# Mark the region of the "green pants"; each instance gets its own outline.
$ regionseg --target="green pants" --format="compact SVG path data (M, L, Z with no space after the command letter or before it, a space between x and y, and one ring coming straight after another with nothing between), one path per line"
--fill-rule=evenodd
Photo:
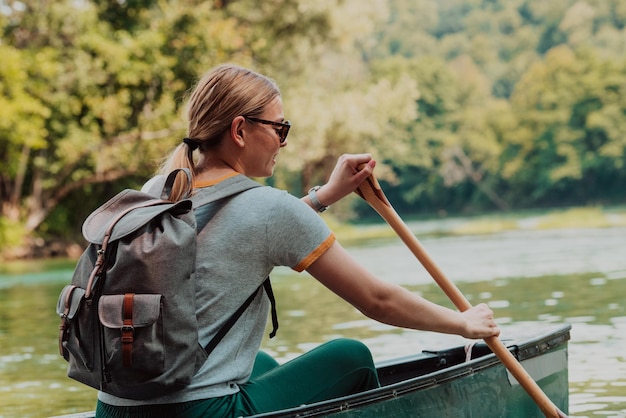
M240 392L224 397L173 404L130 407L116 407L97 402L96 418L146 418L151 417L202 418L238 417L289 408L351 394L378 387L379 382L370 351L364 344L354 340L338 339L324 344L284 364L280 365L267 354L260 352L257 356L251 378L247 383L240 385Z

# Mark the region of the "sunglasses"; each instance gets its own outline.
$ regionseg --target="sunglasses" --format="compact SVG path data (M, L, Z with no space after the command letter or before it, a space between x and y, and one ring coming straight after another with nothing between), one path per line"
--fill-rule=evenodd
M280 143L282 144L285 142L290 129L291 125L290 121L280 122L271 121L257 118L253 117L244 116L245 119L254 122L262 124L271 125L273 126L275 130L278 135Z

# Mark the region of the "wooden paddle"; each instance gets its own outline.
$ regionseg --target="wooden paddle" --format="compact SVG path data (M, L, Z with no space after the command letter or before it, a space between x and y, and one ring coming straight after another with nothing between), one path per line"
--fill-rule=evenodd
M449 298L460 311L466 311L472 307L469 302L452 281L447 278L430 257L424 248L393 208L387 199L373 173L354 191L380 214L383 219L388 223L418 259ZM546 417L567 417L546 395L501 341L496 337L489 337L484 340L488 346L536 403Z

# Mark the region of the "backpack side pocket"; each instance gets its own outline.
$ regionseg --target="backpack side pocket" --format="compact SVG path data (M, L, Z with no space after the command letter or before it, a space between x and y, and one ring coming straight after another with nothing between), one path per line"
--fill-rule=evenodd
M96 329L93 319L89 313L91 303L84 298L85 294L85 289L72 285L67 285L63 289L59 297L56 310L61 318L61 322L59 328L59 351L66 361L70 361L70 357L72 357L89 370L93 370L94 360L94 346Z

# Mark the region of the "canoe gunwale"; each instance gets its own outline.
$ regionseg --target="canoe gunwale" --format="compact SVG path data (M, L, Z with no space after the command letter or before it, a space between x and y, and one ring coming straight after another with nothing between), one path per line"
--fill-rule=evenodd
M546 334L543 338L537 341L528 341L528 342L516 345L513 353L519 361L521 361L538 356L543 353L551 350L561 345L570 339L571 324L564 324L564 325L560 332L554 332L550 334Z

